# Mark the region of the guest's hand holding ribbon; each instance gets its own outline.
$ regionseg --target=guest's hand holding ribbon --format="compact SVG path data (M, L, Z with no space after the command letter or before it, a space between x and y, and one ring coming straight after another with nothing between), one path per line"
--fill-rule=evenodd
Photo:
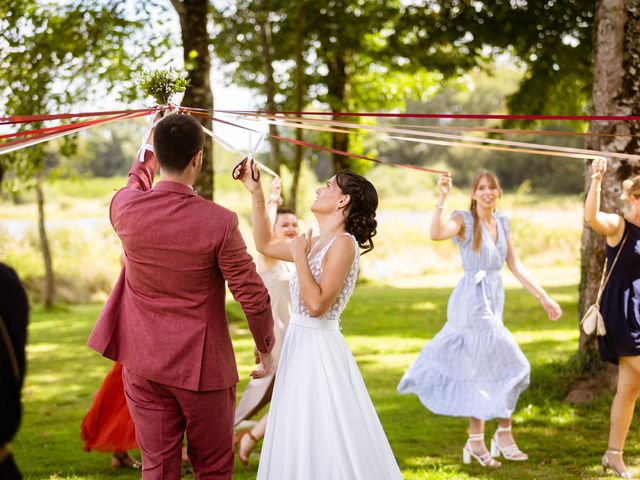
M450 192L452 187L452 177L448 174L442 174L438 179L437 185L438 189L439 203L441 204L446 199Z
M597 158L592 161L591 167L592 171L592 178L596 179L601 180L603 176L606 171L607 163L604 158Z

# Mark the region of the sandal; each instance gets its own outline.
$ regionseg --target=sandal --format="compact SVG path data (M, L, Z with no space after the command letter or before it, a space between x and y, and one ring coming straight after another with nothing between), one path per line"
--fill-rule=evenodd
M111 466L113 470L124 468L140 469L142 465L139 461L135 460L129 453L125 451L126 452L116 452L112 455L111 460Z
M631 473L626 470L619 470L611 464L609 458L609 454L614 455L620 455L622 458L623 451L616 449L608 448L603 456L601 461L605 474L609 468L611 470L615 477L631 479L632 478Z
M505 459L515 461L524 461L528 459L528 455L519 449L515 442L513 444L505 446L500 445L498 438L499 438L499 433L504 432L511 432L511 426L505 427L498 426L498 427L491 441L491 455L498 458L501 454Z
M466 443L463 449L463 464L471 464L471 458L475 458L482 467L488 467L497 468L501 466L501 463L493 459L489 451L487 451L483 454L475 454L471 446L471 442L480 442L484 445L484 433L479 433L477 434L470 434Z
M238 458L243 465L248 468L249 459L253 451L259 440L252 433L250 429L246 431L242 432L238 439L237 448L237 452ZM247 436L252 444L244 457L243 454L243 441Z

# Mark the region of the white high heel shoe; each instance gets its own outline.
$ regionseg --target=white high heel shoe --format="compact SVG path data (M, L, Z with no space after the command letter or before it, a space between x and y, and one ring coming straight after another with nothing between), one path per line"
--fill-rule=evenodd
M484 444L484 436L483 432L478 434L470 434L466 443L463 449L463 464L470 464L472 458L476 459L482 467L488 467L497 468L501 466L501 463L493 459L489 451L481 455L475 454L472 449L470 443L475 442L482 441Z
M496 458L502 455L505 459L515 461L524 461L528 459L528 455L521 451L515 443L507 446L501 446L498 440L498 433L503 432L511 432L511 426L505 427L498 426L496 432L492 438L491 443L491 456Z
M623 451L615 449L608 448L603 456L601 461L605 475L609 468L615 476L619 478L624 478L629 479L633 478L630 472L626 471L619 471L614 467L610 463L608 456L608 454L618 455L622 456Z

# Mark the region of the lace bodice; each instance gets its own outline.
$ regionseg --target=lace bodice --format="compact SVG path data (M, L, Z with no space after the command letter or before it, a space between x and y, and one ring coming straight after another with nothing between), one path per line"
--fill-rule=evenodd
M326 320L339 320L341 314L348 302L354 289L357 276L359 261L359 251L356 239L351 234L342 234L348 235L352 238L355 250L355 257L344 283L339 293L331 307L321 316L316 318ZM292 314L308 317L310 316L301 298L297 271L294 270L291 277L290 286ZM319 281L322 271L322 265L324 257L337 237L337 236L331 239L327 244L317 252L311 251L309 258L309 265L313 276L316 281Z

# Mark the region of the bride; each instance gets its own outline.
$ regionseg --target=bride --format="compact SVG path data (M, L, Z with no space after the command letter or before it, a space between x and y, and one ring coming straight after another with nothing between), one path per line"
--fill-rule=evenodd
M290 284L292 307L292 314L281 354L258 472L257 480L350 480L401 479L401 474L354 359L340 331L340 317L353 291L356 281L360 247L365 253L373 249L372 238L376 232L375 211L378 203L377 192L368 180L348 170L343 170L330 179L325 186L316 190L317 196L311 207L319 226L319 235L312 238L312 230L293 239L275 239L271 230L263 193L255 164L248 166L246 159L238 175L252 196L254 238L258 252L270 257L294 262L295 268Z

